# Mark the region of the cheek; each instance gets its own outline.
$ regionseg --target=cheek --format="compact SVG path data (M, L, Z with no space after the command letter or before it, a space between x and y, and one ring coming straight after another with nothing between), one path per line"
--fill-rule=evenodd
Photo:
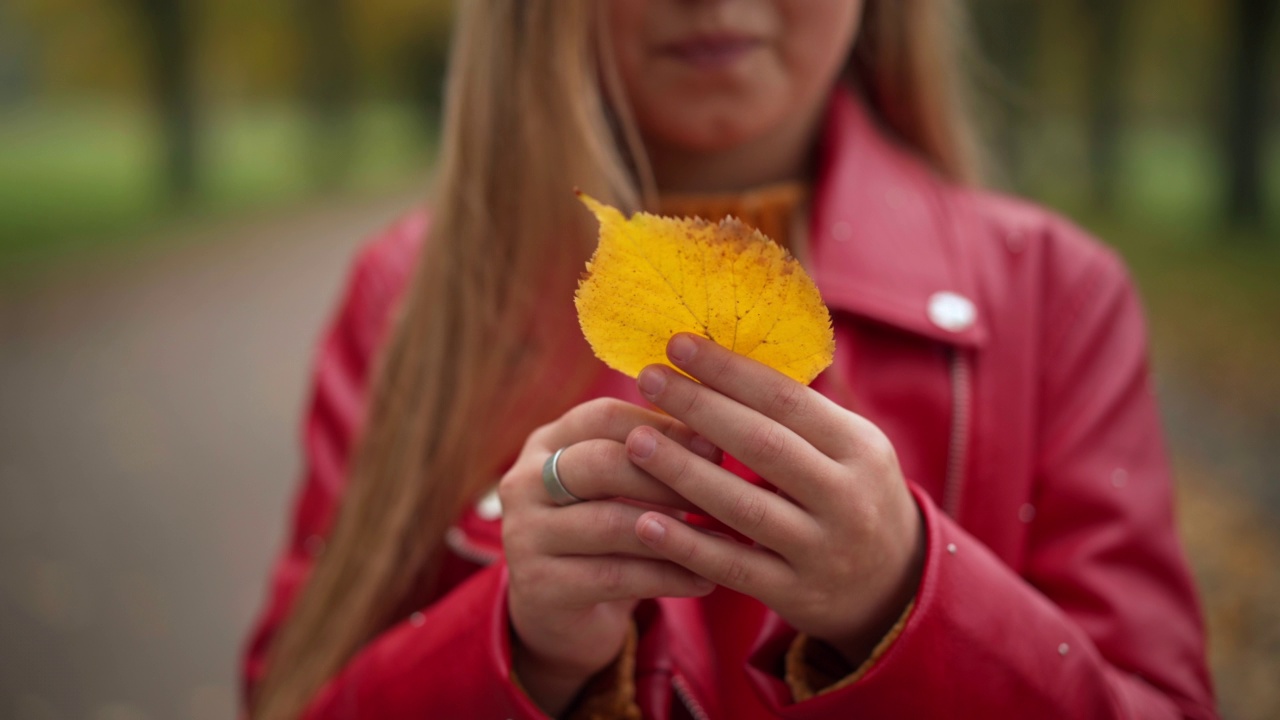
M790 2L780 0L778 4L784 15L787 29L780 51L793 82L796 100L818 94L833 81L845 64L859 32L863 5L862 0L808 0L804 2Z

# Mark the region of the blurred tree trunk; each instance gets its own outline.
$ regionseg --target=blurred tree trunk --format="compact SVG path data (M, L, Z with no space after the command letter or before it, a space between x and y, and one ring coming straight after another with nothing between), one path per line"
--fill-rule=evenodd
M1264 169L1263 156L1267 99L1266 65L1267 37L1275 21L1279 3L1274 0L1236 0L1229 5L1235 34L1227 80L1229 90L1224 155L1227 165L1227 186L1226 209L1229 221L1237 225L1257 225L1262 219L1264 204Z
M314 178L321 188L330 189L341 185L348 179L353 161L354 69L354 55L351 39L347 32L347 20L344 0L297 0L296 9L303 40L303 92L313 128L310 150Z
M1129 12L1131 3L1126 0L1083 0L1083 6L1088 24L1093 30L1093 41L1088 61L1089 115L1088 126L1089 159L1093 202L1099 209L1113 210L1117 184L1120 137L1123 127L1123 71L1126 47L1129 40Z
M1021 189L1023 179L1021 138L1028 123L1028 99L1034 97L1030 90L1037 52L1037 40L1039 36L1040 0L981 0L973 3L973 12L981 45L994 64L998 73L997 84L1000 101L997 116L992 119L994 126L989 131L994 139L993 145L999 169L1014 189Z
M194 21L191 3L185 0L136 0L136 6L142 26L151 97L161 118L165 164L164 177L165 189L173 202L181 203L189 200L197 190L199 154L196 91L194 79Z
M438 24L427 27L403 47L400 81L405 86L403 90L418 116L421 137L428 141L440 127L444 85L448 57L450 24Z

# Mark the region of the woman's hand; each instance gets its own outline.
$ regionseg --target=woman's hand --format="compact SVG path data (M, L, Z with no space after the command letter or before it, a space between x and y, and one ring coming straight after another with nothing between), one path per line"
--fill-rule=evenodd
M534 701L553 716L562 712L590 677L609 665L623 647L633 610L639 599L663 596L701 596L713 590L713 583L663 558L637 538L633 527L650 507L665 518L670 508L688 508L688 502L630 462L622 441L637 428L646 427L651 434L695 457L715 459L719 450L674 419L612 398L586 402L530 435L519 457L498 485L503 511L503 546L509 569L509 601L515 674ZM542 468L549 455L565 447L557 463L559 477L570 492L587 501L562 507L554 503L542 481ZM645 507L609 498L623 498L649 504Z
M660 365L646 368L637 380L642 393L659 407L751 468L782 492L775 493L745 481L646 427L635 428L626 439L631 461L706 512L756 543L754 547L696 530L670 516L646 512L637 522L635 532L655 552L714 582L759 599L797 629L834 646L855 666L863 661L913 597L920 576L924 550L922 521L902 476L892 445L877 427L812 390L763 365L696 336L681 334L671 339L667 353L674 364L703 385Z

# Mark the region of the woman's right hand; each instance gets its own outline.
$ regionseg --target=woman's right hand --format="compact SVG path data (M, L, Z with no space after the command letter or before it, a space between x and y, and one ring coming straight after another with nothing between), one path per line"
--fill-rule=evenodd
M640 515L655 508L671 513L690 508L686 501L630 462L623 442L634 427L650 426L708 459L716 459L720 451L675 419L616 399L596 399L577 406L557 420L531 433L520 455L498 486L503 509L503 544L509 571L509 606L513 637L513 669L522 686L539 706L553 716L561 714L589 679L616 659L625 642L633 609L640 599L658 597L695 597L708 594L714 586L708 581L660 557L640 541L633 530ZM564 487L586 501L562 507L554 503L543 483L541 471L550 454L565 447L556 465Z

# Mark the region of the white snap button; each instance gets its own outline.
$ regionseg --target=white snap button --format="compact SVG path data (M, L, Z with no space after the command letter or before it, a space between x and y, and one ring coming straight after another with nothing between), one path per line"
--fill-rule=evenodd
M502 517L502 506L501 501L495 488L484 495L475 505L475 509L477 516L484 520L494 520Z
M972 301L965 297L955 293L946 291L933 294L930 298L928 304L928 317L934 324L943 329L952 332L961 332L972 326L976 319L976 309Z
M833 238L839 242L846 242L852 239L853 232L852 227L847 221L836 221L831 227L830 231Z

